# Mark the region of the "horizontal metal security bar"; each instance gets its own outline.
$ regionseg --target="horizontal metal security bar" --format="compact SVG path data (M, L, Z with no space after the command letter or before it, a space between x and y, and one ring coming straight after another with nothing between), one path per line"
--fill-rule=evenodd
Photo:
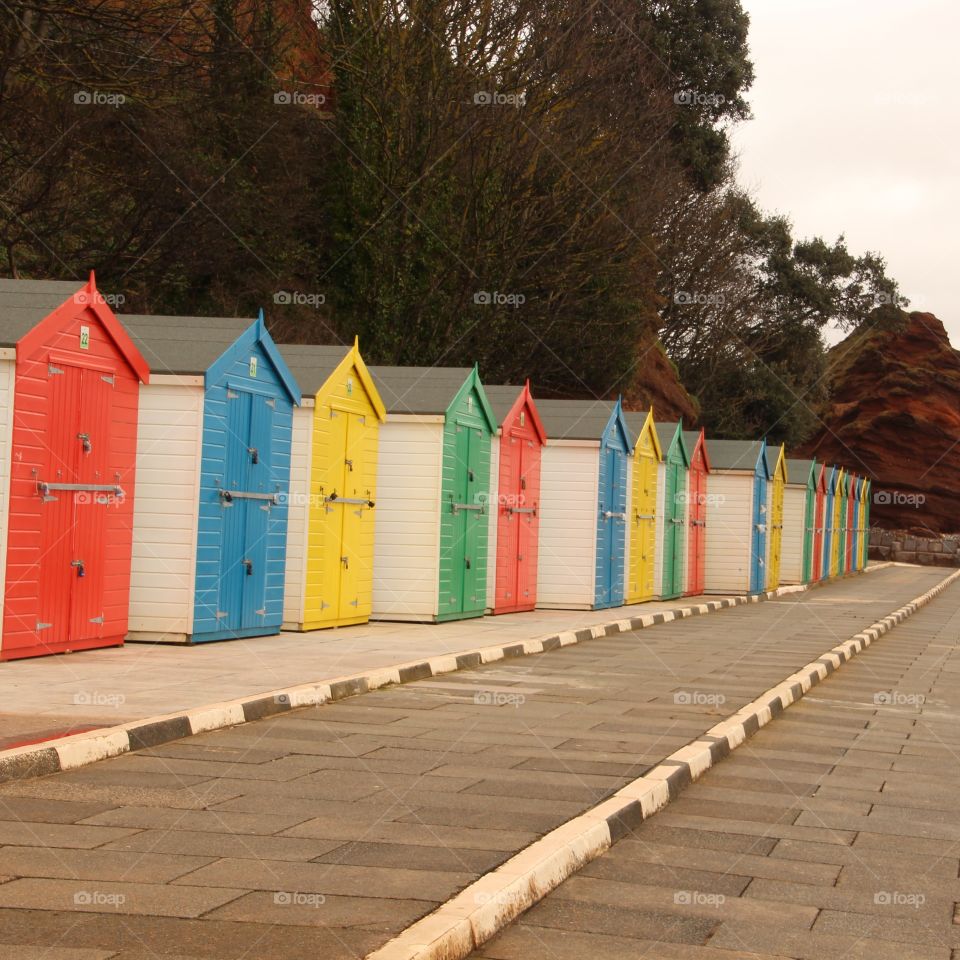
M276 493L267 493L226 490L220 489L219 496L225 501L230 502L236 499L242 499L262 501L267 501L274 504L279 504L279 495Z
M606 511L603 513L604 518L610 519L608 518L626 519L626 514L622 512Z
M637 513L639 514L635 514L635 520L651 520L655 519L655 514L641 514Z
M356 498L340 497L336 495L324 496L324 503L337 503L363 505L372 508L375 506L375 501L363 498Z
M534 508L527 508L509 507L506 508L508 513L517 514L536 514L538 509Z
M455 513L461 510L474 511L484 513L485 511L485 505L451 503L452 511Z
M102 492L107 493L112 493L118 496L123 496L123 491L121 487L116 485L57 483L38 482L38 489L40 493L44 494L48 491Z

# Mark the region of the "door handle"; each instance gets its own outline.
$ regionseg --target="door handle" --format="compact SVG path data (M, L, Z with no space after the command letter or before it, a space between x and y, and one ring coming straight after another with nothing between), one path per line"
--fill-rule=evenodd
M81 578L85 577L85 565L83 560L71 560L71 566L77 569L77 577Z
M353 461L354 460L345 458L345 465L347 466L348 470L352 472L353 470Z
M245 568L245 572L247 576L252 576L253 572L253 561L248 559L243 559L242 563Z
M258 449L254 447L247 448L251 458L251 463L255 465L259 463L259 454Z
M471 561L469 557L465 557L465 568L467 569L471 569Z
M92 444L88 433L77 433L77 439L81 441L84 453L89 454L92 450Z
M345 569L349 569L349 556L341 556L341 562Z

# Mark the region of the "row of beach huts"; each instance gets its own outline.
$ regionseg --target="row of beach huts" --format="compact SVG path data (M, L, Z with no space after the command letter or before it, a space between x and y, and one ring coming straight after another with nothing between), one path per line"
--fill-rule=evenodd
M437 621L534 610L604 608L697 594L756 594L785 585L820 581L865 567L871 481L830 465L793 458L762 441L723 441L622 408L620 401L535 400L529 385L484 385L476 368L366 367L357 346L276 345L262 319L117 316L90 277L88 284L0 279L0 660L118 645L128 640L195 643L388 620Z

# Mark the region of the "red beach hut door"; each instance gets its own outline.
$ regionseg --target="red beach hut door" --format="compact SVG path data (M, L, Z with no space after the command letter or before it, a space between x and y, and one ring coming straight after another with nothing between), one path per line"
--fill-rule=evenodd
M688 511L689 533L688 549L689 567L687 590L687 595L699 595L704 591L706 534L706 472L702 457L702 452L698 452L689 470L689 488Z

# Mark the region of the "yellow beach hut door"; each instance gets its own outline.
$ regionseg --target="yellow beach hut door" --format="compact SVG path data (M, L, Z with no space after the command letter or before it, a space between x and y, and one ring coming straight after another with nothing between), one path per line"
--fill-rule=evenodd
M309 543L308 580L313 579L319 589L308 583L305 617L307 629L318 626L364 622L369 618L372 602L372 552L374 513L374 478L377 423L375 416L330 407L315 425L315 455L320 453L318 446L325 452L313 475L321 480L314 483L310 506L311 517Z
M776 590L780 584L780 577L784 511L784 481L781 472L778 468L773 479L771 497L770 535L768 577L767 590Z
M657 458L651 437L651 432L645 429L638 440L634 464L632 499L631 561L627 603L636 603L652 599L655 594L654 562L656 542Z

